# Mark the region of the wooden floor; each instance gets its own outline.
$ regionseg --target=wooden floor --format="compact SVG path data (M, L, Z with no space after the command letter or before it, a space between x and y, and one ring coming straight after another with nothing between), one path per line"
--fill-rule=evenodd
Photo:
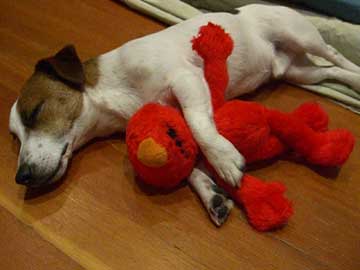
M91 144L75 155L65 180L60 186L43 194L28 193L23 187L16 185L14 180L19 144L8 134L8 120L9 110L26 78L31 74L35 62L41 57L47 56L67 43L74 43L83 59L103 53L127 41L164 28L161 24L134 12L114 2L106 0L82 0L64 1L42 0L0 0L0 229L0 269L8 270L79 269L99 270L110 269L211 269L215 270L292 269L326 269L359 270L360 264L360 148L358 143L351 158L340 171L319 171L288 161L278 161L270 166L253 171L254 175L267 179L279 179L288 186L288 197L294 201L295 214L288 225L281 230L269 233L257 233L248 225L244 216L239 209L234 209L227 223L220 230L213 226L195 194L186 186L171 194L153 195L144 194L135 182L127 157L123 138L116 137ZM360 135L360 117L322 98L302 90L283 85L274 85L254 98L277 109L291 110L303 101L318 100L331 115L331 127L346 127L353 131L359 141Z

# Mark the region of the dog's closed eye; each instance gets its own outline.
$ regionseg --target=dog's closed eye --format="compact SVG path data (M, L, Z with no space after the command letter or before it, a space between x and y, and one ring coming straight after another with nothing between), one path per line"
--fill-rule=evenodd
M33 127L35 124L39 114L40 113L43 106L44 102L41 102L37 105L36 105L32 111L28 112L25 111L21 112L21 119L24 125L25 126L29 128Z

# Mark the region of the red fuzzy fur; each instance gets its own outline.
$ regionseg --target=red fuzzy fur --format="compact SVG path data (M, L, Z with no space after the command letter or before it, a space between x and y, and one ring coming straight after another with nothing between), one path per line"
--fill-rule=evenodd
M162 106L158 104L147 104L132 117L128 124L126 132L126 142L128 149L129 158L133 166L141 178L147 183L159 188L172 188L177 185L190 174L194 166L196 157L198 153L198 148L196 143L192 136L191 132L179 111L169 106ZM151 138L167 150L168 157L166 165L160 168L149 167L141 163L137 157L137 150L140 143L147 138ZM174 139L169 135L170 131Z
M223 187L238 204L243 206L246 212L250 224L258 231L267 231L278 228L285 224L293 213L292 204L284 195L286 188L281 182L265 182L246 173L242 179L242 183L240 188L233 188L218 179L220 186Z
M201 26L198 36L192 39L192 48L204 59L204 74L210 90L212 100L213 110L216 110L225 103L225 97L224 92L228 82L229 78L226 64L226 60L231 53L233 48L233 41L230 36L226 34L222 28L209 22L207 26Z
M203 58L204 74L210 88L213 106L215 111L214 118L219 132L230 141L244 156L248 163L275 157L290 148L294 150L311 163L326 166L339 166L345 162L352 150L354 143L354 138L352 134L345 130L328 131L328 116L317 103L305 103L291 113L284 113L266 108L259 103L241 101L237 100L226 102L224 93L228 83L228 77L226 61L232 50L233 44L231 37L219 26L210 23L201 27L198 36L192 40L193 48ZM173 186L189 174L194 163L197 149L190 132L180 113L174 109L156 104L150 104L141 109L129 122L126 141L128 145L130 158L137 172L149 183L166 187ZM264 182L252 176L245 174L240 188L234 188L228 185L214 173L218 184L226 190L236 202L242 205L246 212L250 223L254 228L260 231L265 231L279 227L286 223L293 212L291 202L284 197L285 186L278 182ZM168 153L171 157L166 165L160 168L147 168L136 159L137 145L144 139L149 137L154 138L167 149ZM176 139L169 136L167 130L170 125L175 130L181 140L182 144L190 155L185 159L185 155L181 154L181 147L176 146Z

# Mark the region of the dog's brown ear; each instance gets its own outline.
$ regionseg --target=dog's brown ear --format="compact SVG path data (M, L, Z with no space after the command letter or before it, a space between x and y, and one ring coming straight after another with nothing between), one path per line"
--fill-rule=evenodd
M43 59L39 61L36 65L36 70L57 76L60 79L66 83L76 87L77 89L81 89L85 82L85 76L82 64L73 45L67 45L58 52L54 56Z

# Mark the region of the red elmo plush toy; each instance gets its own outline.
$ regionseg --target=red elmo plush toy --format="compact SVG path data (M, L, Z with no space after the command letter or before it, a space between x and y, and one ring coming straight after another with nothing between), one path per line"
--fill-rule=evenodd
M325 166L340 166L346 161L354 146L354 137L348 130L339 130L327 131L328 117L317 103L306 103L291 113L284 113L266 108L258 103L235 100L226 102L224 93L228 83L226 60L233 50L233 42L230 36L219 26L210 23L201 27L198 36L192 40L193 48L203 59L205 77L210 88L214 112L214 118L219 132L230 141L244 156L248 163L274 158L285 151L292 149L310 163ZM171 107L157 104L148 104L136 113L129 122L126 133L126 140L130 160L139 176L148 184L161 188L171 188L177 185L190 174L197 159L198 148L187 125L179 111ZM265 231L277 228L285 224L293 212L291 202L284 197L285 186L278 182L264 182L245 173L240 188L235 188L228 185L218 176L212 168L208 165L218 184L226 190L234 201L243 206L246 212L250 224L259 231Z

